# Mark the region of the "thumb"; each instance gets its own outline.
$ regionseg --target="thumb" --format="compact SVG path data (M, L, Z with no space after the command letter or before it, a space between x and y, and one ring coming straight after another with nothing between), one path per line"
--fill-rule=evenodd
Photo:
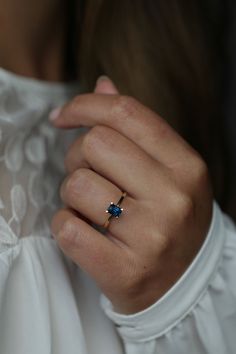
M116 87L110 78L106 76L102 75L97 80L96 85L94 91L94 93L111 94L118 94L118 91Z

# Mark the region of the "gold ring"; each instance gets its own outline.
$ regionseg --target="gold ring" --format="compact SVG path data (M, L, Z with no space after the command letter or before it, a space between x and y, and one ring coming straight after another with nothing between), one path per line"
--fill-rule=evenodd
M107 213L111 214L106 221L103 226L105 228L107 228L110 222L111 218L116 217L114 218L119 218L123 211L123 208L120 208L120 206L124 198L126 197L127 193L125 192L123 192L122 195L117 203L117 204L112 203L114 202L110 202L110 204L106 210L106 214Z

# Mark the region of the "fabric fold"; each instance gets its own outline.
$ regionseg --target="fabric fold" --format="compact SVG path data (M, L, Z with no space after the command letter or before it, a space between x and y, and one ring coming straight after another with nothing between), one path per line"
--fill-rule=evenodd
M151 340L159 337L169 331L188 315L200 300L210 283L214 278L218 269L226 239L223 216L217 204L214 202L212 221L206 238L199 252L185 272L168 292L160 299L148 308L135 314L125 315L114 312L110 301L102 294L100 300L102 308L106 314L115 324L120 334L124 340L141 342Z

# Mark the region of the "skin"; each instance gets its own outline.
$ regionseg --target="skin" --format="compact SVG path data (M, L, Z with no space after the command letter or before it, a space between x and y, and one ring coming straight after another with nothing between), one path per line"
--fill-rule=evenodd
M116 311L125 314L130 314L143 310L161 298L181 276L193 260L205 240L212 216L212 193L206 165L199 155L158 115L133 98L120 95L111 81L104 78L98 81L94 93L79 95L64 106L59 108L51 114L51 119L56 128L72 129L83 126L92 127L89 131L78 138L69 148L65 162L68 174L61 187L61 197L66 207L58 211L52 221L52 232L61 250L94 279L103 292L111 301ZM107 218L105 211L112 200L115 204L119 199L123 191L127 191L127 196L122 203L124 211L119 219L112 219L105 236L93 228L91 224L103 225Z
M63 81L62 67L63 59L62 53L64 45L65 12L64 7L66 2L59 0L20 0L0 0L0 21L1 25L0 38L0 66L8 70L21 75L51 81Z

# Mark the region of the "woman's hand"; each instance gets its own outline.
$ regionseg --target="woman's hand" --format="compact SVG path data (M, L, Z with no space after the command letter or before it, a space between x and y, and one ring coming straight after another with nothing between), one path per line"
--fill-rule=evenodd
M98 82L95 93L79 95L61 109L52 115L54 125L59 128L77 128L81 126L92 127L89 131L77 139L69 149L66 159L66 167L69 173L61 188L61 197L67 207L57 212L52 221L52 232L63 252L94 278L101 290L111 301L116 311L127 314L143 310L158 300L177 280L187 268L199 250L207 234L212 214L212 194L206 165L196 152L158 115L133 98L119 95L111 81L103 79ZM121 206L124 210L119 219L112 218L106 236L93 228L92 223L103 225L108 216L105 212L111 201L117 203L123 191L127 191L127 195Z

